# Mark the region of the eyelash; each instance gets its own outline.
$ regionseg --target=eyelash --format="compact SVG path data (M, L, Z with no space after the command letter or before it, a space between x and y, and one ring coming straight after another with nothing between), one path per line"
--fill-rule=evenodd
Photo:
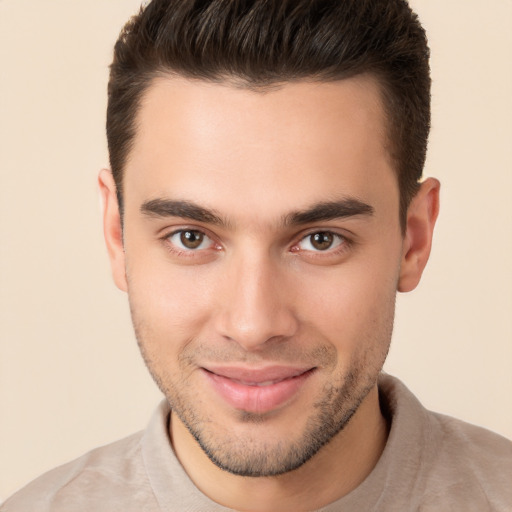
M301 236L298 242L294 243L289 251L295 254L301 253L305 253L312 257L320 257L337 256L351 248L354 242L343 235L331 230L319 230L317 229ZM216 243L213 237L206 233L204 229L190 228L184 227L173 231L164 235L161 239L165 243L168 250L179 257L187 257L196 258L200 255L213 248L217 251L221 250L220 244ZM180 248L175 243L171 242L171 238L175 236L187 232L192 232L199 233L211 241L209 247L202 249L188 248ZM334 243L338 242L333 249L330 247L325 250L300 250L299 244L311 237L318 234L331 235L335 239Z
M327 230L315 230L305 235L291 248L292 252L296 252L293 250L300 245L300 244L309 239L309 244L313 246L311 238L317 235L328 235L333 237L332 246L328 247L324 250L305 249L304 251L319 255L326 254L336 254L342 250L346 249L350 242L347 237L335 232ZM300 253L300 248L295 251Z
M220 245L215 242L212 236L208 235L204 230L195 228L180 228L166 234L162 238L162 240L165 244L167 249L172 253L180 257L196 257L201 254L205 254L204 252L213 247L214 245L216 250L220 250ZM180 248L176 243L171 242L171 238L175 236L188 232L199 233L210 240L210 247L203 249Z

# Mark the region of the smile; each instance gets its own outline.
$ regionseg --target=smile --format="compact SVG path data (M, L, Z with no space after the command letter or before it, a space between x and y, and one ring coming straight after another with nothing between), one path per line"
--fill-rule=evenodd
M305 383L314 372L316 368L295 368L277 366L261 369L251 369L232 367L210 367L202 369L209 385L218 396L226 403L233 408L247 412L262 414L284 407L292 401L300 392Z

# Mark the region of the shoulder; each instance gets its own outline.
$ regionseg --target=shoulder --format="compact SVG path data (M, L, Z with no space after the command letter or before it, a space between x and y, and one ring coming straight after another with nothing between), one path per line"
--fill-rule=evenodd
M129 510L122 503L128 498L134 504L138 495L152 493L143 466L140 444L143 433L139 432L126 438L93 450L77 459L54 469L42 475L17 492L0 507L1 512L14 512L32 510L37 502L37 511L72 512L76 510ZM137 489L132 488L136 482Z
M433 503L436 499L445 500L447 494L456 495L459 501L468 500L468 510L473 510L474 502L483 503L490 510L509 510L512 505L512 442L502 436L483 428L437 413L429 413L429 425L432 437L431 452L428 456L431 462L427 478L431 485L428 491L429 501Z
M510 484L512 472L512 442L496 433L451 417L426 410L417 399L398 379L384 374L379 383L384 407L391 420L391 429L388 441L391 462L388 468L392 467L397 480L407 482L408 490L403 490L407 503L415 503L415 510L426 512L441 510L492 511L510 511L512 504L512 488Z
M512 464L512 442L498 434L486 429L457 419L446 415L430 412L430 422L433 428L437 430L443 443L447 445L447 449L451 446L460 453L470 460L484 460L490 464L498 467L502 464Z

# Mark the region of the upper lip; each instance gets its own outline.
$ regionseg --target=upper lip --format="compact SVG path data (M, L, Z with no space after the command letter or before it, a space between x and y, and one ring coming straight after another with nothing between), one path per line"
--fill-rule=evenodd
M254 368L238 366L222 366L208 365L202 367L207 371L217 375L223 377L233 380L251 384L255 384L272 381L276 382L299 376L313 369L310 367L296 367L276 365L259 368Z

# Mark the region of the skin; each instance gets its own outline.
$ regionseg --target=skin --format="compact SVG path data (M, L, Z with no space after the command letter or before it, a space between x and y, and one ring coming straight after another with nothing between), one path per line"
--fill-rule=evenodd
M386 123L377 83L363 76L332 83L294 82L266 92L255 92L226 83L214 84L169 77L157 79L146 92L138 117L138 132L125 169L124 188L125 213L123 234L111 172L103 170L99 179L105 207L104 227L115 283L128 294L138 341L148 368L172 406L170 433L175 453L195 485L216 502L241 511L310 510L324 506L356 488L373 469L385 445L388 428L379 408L377 382L391 339L396 291L410 291L417 285L428 258L438 207L439 182L431 178L423 182L409 209L404 237L399 224L399 192L395 173L386 146ZM247 411L233 406L218 394L204 369L214 365L255 370L275 365L312 370L291 397L275 407ZM334 218L301 214L327 202L336 202ZM182 231L186 230L201 243L195 250L183 245ZM346 208L340 213L340 205L366 204L367 210ZM324 245L315 245L312 234L323 236ZM190 204L208 210L201 218Z

